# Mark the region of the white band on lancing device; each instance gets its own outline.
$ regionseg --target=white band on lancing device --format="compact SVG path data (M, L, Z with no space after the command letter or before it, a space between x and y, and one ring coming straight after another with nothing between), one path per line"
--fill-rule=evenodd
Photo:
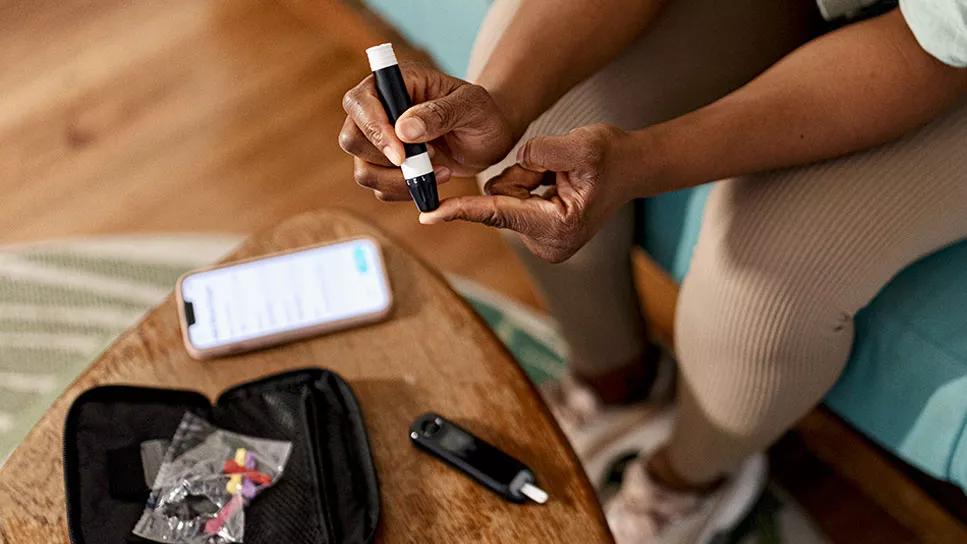
M429 174L433 172L433 167L427 151L414 156L406 158L400 167L406 180Z

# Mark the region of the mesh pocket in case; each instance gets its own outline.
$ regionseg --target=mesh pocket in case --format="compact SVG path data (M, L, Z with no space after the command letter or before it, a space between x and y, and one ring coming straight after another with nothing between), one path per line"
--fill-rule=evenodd
M73 544L119 544L148 542L130 533L143 511L149 492L142 465L141 444L170 439L187 410L222 428L247 435L291 442L293 447L283 476L246 508L245 544L363 544L372 542L379 518L378 484L361 412L349 385L335 373L320 369L307 369L272 376L232 388L221 395L213 407L203 395L195 392L109 385L92 389L78 397L69 411L65 428L65 475L70 539Z

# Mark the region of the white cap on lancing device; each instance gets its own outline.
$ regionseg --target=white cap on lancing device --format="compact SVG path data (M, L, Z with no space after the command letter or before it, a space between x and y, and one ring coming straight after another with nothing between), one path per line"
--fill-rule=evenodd
M374 72L381 69L398 64L396 56L391 43L385 43L365 49L371 69Z
M394 125L399 117L410 107L411 101L402 76L398 69L388 69L399 65L391 43L384 43L367 49L366 54L376 82L376 87L389 120ZM410 192L419 209L424 212L432 211L439 206L437 186L432 164L425 144L411 144L404 144L405 157L400 167Z

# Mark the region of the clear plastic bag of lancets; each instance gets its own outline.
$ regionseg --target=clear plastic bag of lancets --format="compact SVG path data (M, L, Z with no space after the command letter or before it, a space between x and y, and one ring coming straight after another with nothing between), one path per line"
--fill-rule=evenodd
M140 537L159 542L178 544L219 544L243 542L245 523L245 507L260 493L272 485L281 477L292 447L290 442L263 439L226 431L189 412L185 414L166 452L144 511L133 532Z

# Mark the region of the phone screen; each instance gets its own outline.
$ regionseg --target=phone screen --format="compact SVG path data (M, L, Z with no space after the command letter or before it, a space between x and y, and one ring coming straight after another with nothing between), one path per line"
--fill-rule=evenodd
M183 279L181 289L189 341L197 349L212 349L251 339L290 332L318 325L384 312L391 305L391 296L377 245L372 240L358 239L190 274Z

